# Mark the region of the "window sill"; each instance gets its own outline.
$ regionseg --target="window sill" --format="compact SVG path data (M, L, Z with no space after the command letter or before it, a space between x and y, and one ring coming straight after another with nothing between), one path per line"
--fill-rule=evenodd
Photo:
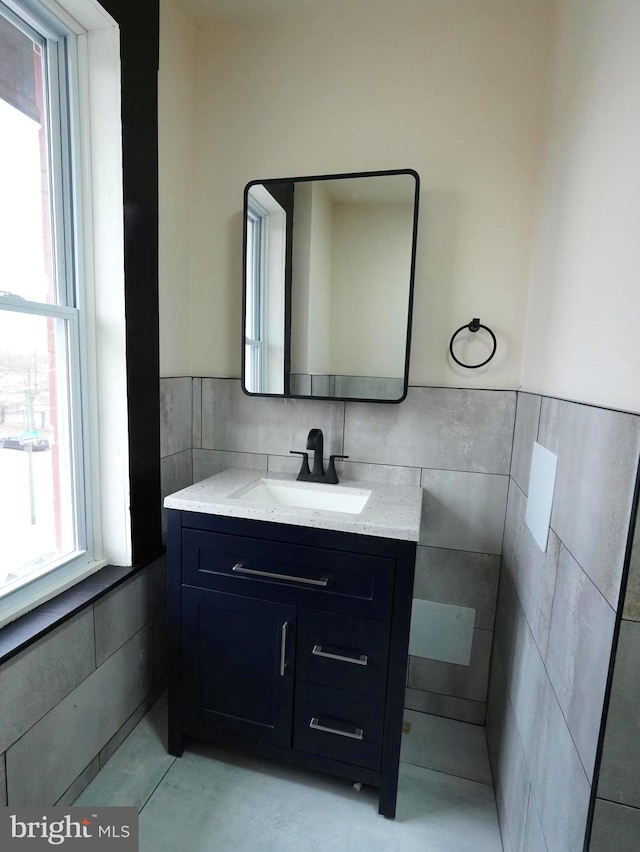
M119 567L108 565L26 614L0 629L0 664L4 663L56 628L86 607L90 605L126 581L163 554L166 550L162 548L154 557L136 566Z

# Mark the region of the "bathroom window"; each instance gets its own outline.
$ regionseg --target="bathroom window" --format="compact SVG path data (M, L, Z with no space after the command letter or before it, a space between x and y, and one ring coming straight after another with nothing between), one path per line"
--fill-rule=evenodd
M76 159L80 129L78 117L76 39L69 29L36 4L0 3L0 188L0 453L0 625L13 597L56 573L53 589L59 590L81 576L96 559L90 510L88 434L85 426L89 422L85 303L82 275L83 266L79 168Z

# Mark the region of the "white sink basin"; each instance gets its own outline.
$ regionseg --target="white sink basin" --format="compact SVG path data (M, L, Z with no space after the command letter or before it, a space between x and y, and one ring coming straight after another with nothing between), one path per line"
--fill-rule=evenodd
M260 479L237 492L232 496L265 505L315 509L352 514L360 514L365 506L371 494L370 490L333 485Z

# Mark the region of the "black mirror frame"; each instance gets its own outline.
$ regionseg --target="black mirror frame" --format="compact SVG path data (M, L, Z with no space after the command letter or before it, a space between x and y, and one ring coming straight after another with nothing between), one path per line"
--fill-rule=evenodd
M261 397L279 399L291 399L360 402L387 404L399 404L407 397L408 387L412 326L416 258L417 248L420 178L417 171L408 168L402 169L330 174L326 175L313 175L251 180L245 187L243 197L242 299L241 330L241 387L244 394L250 397ZM369 177L391 176L389 175L409 175L415 178L412 243L410 269L404 378L402 395L396 399L379 399L333 396L300 395L287 392L280 394L253 392L246 389L245 382L245 325L247 280L246 265L247 235L247 215L248 195L252 186L288 183ZM290 311L286 311L286 336L290 337ZM287 358L289 356L287 343Z

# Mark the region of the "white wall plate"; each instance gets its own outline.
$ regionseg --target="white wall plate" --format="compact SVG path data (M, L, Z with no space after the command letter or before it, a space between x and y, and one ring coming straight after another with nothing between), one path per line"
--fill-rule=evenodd
M541 550L546 553L553 501L557 463L557 456L537 442L534 442L525 519L526 524Z

